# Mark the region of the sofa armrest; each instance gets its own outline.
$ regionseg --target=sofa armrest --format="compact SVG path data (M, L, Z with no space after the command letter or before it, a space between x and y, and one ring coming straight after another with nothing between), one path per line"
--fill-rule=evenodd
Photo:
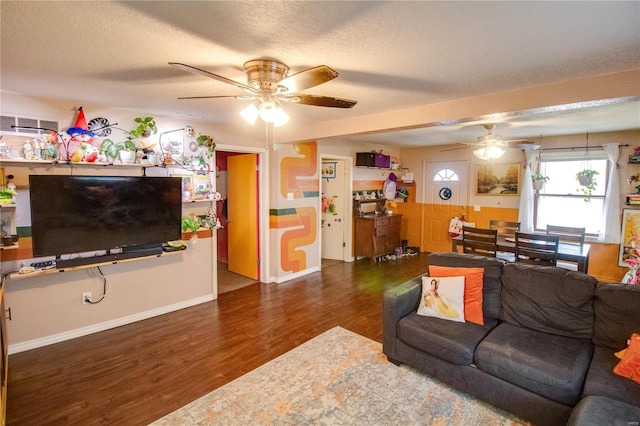
M384 293L383 306L383 351L389 359L395 360L397 332L397 324L399 320L417 309L422 291L421 276L404 283L398 287L388 290Z

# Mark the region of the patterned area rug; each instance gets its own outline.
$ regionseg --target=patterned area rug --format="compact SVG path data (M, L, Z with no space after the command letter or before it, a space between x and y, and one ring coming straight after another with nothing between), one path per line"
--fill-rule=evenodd
M388 362L379 343L341 328L336 327L318 336L260 367L153 423L159 425L306 425L314 424L335 425L522 425L529 424L514 416L457 391L434 379L406 366L398 367Z

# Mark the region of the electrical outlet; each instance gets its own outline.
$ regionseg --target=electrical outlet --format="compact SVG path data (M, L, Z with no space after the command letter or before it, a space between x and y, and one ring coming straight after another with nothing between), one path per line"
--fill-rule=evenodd
M89 304L89 302L87 302L87 299L91 300L92 296L92 292L86 292L82 293L82 304Z

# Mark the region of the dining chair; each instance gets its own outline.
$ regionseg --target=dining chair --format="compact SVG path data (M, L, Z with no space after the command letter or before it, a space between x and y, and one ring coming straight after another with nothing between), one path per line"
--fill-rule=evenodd
M463 242L463 253L483 255L489 257L496 257L497 251L497 230L488 229L463 226L462 232Z
M560 237L560 242L579 246L581 249L585 241L586 230L585 228L550 225L547 225L546 233L549 235L556 235ZM556 266L566 269L576 271L578 266L576 262L558 261Z
M494 229L498 231L498 236L508 238L515 238L515 232L520 231L520 222L507 221L497 220L490 220L490 224L489 228ZM497 251L497 257L504 260L511 262L515 261L515 256L513 252L509 252Z
M555 235L538 234L515 232L515 261L519 262L545 266L556 266L557 260L559 241L559 236Z
M498 231L498 235L508 237L514 237L516 232L520 231L520 222L505 221L497 220L490 220L490 229L495 229Z

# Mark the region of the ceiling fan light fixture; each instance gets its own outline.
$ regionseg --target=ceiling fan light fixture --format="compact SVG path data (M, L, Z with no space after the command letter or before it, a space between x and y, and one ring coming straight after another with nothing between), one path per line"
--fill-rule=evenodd
M278 114L278 111L281 110L274 100L267 100L263 101L260 107L260 118L264 121L268 123L274 122Z
M274 126L279 127L287 123L290 117L285 113L281 106L279 102L275 100L267 100L262 102L259 112L260 118L264 121L268 123L274 123Z
M287 123L291 117L287 114L280 107L276 116L274 120L274 126L276 127L280 127Z
M258 117L259 115L260 117L260 112L256 105L255 101L242 110L241 109L240 114L244 120L248 122L249 124L254 125Z
M505 150L497 146L493 145L490 145L483 147L473 151L473 154L478 158L482 160L490 160L500 158L505 152Z

